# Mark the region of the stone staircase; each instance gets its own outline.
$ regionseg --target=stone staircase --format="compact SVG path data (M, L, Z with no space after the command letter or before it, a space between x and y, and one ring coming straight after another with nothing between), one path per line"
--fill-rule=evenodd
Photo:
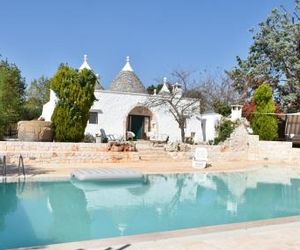
M136 143L137 151L138 149L138 154L140 158L140 160L145 161L150 161L165 162L176 161L165 151L164 146L165 145L161 145L153 146L151 142L147 141L137 141Z

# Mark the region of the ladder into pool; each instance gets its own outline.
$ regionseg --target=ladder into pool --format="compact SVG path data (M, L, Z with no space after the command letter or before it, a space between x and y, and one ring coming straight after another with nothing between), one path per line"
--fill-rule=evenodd
M20 154L19 158L18 167L18 173L19 177L21 174L21 169L22 171L22 173L25 178L26 173L25 175L25 168L23 156ZM0 155L0 164L2 164L2 168L3 168L2 172L3 176L6 176L7 174L7 160L6 155Z

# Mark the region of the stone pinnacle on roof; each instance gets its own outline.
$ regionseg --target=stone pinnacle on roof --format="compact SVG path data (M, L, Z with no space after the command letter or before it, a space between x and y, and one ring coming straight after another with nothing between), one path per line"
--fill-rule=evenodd
M82 69L87 69L93 71L89 65L87 61L88 59L87 55L85 53L83 62L79 69L79 71L84 70ZM100 75L98 74L94 74L96 75L96 79L95 90L102 90L104 89L101 83Z
M110 89L112 91L124 92L139 93L146 93L146 89L145 88L140 80L134 72L130 64L130 59L128 55L126 58L126 63L122 69L113 81L112 81Z
M88 59L86 54L85 53L83 62L79 69L80 70L86 69L91 70L91 68L88 63L87 60Z
M165 76L163 79L163 85L161 89L158 94L170 94L169 87L168 89L167 83L167 79Z
M126 63L122 69L122 71L132 71L133 73L133 70L130 64L130 58L128 55L126 58Z
M175 94L177 96L182 96L183 95L183 91L180 84L177 82L173 85L173 94Z

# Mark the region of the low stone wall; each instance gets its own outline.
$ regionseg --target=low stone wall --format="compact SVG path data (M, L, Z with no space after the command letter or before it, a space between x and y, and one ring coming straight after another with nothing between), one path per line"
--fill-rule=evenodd
M292 148L292 142L280 141L260 141L258 135L249 135L243 124L241 124L234 132L228 140L222 145L200 145L198 146L207 148L208 152L208 160L211 162L234 161L248 161L246 160L255 161L274 161L294 163L300 164L300 148ZM177 160L186 160L191 159L196 146L194 145L192 148L191 152L167 152L171 157Z
M6 154L9 163L17 163L20 153L24 158L25 164L31 164L50 163L48 164L63 163L69 164L76 163L99 163L122 162L128 162L139 161L140 157L139 152L115 152L107 151L107 144L95 143L64 143L42 142L0 141L0 154ZM257 135L250 135L243 133L237 133L226 144L214 146L210 145L200 145L208 149L209 162L242 161L278 161L294 163L300 164L300 148L292 148L292 142L286 142L260 141ZM166 152L169 157L178 160L191 160L194 151L197 145L193 145L191 151L187 152ZM154 150L153 154L157 154Z
M207 149L208 153L208 160L209 162L230 161L247 160L248 155L247 151L235 151L231 150L227 147L226 147L219 145L193 145L191 151L189 152L168 152L168 153L173 159L180 160L191 160L196 147L203 147Z
M300 148L293 148L292 146L292 142L288 142L284 141L283 142L275 141L259 141L259 140L258 136L254 135L249 135L249 143L248 156L248 160L257 160L262 161L260 160L280 161L295 162L299 162L300 164Z
M137 161L139 160L139 156L137 152L113 152L107 151L107 145L99 143L65 143L43 142L31 142L9 141L0 141L0 154L6 154L8 163L17 163L20 153L22 155L26 164L43 163L101 163L118 162Z

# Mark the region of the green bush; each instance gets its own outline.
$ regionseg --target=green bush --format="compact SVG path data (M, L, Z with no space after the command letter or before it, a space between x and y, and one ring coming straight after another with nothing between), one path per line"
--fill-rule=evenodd
M270 86L264 83L256 90L253 98L255 105L255 112L251 121L251 126L253 130L254 134L259 135L261 140L274 140L278 138L278 122L276 116L269 113L274 113L276 109L275 103L273 100L272 90Z
M87 133L89 134L85 134L84 137L83 142L88 143L95 143L96 142L96 138L91 134Z
M216 113L221 114L221 115L226 117L230 115L231 113L231 107L228 103L218 100L217 100L213 102L213 108Z
M25 95L25 81L21 74L21 72L18 67L14 64L10 63L6 60L2 60L0 57L0 139L3 138L3 134L6 128L11 124L13 124L19 121L22 115Z
M66 65L61 65L54 77L51 80L51 87L58 97L59 100L52 116L52 120L54 128L55 141L66 142L81 142L84 138L84 133L89 117L89 111L95 99L94 92L96 81L96 77L92 71L85 69L78 71Z
M219 143L224 141L228 138L229 138L231 134L234 130L236 126L236 124L230 120L222 119L220 123L217 127L217 133L219 135L215 138L214 143L215 145L219 144Z
M0 118L0 140L4 139L3 138L5 127L4 123L1 119L1 116Z

